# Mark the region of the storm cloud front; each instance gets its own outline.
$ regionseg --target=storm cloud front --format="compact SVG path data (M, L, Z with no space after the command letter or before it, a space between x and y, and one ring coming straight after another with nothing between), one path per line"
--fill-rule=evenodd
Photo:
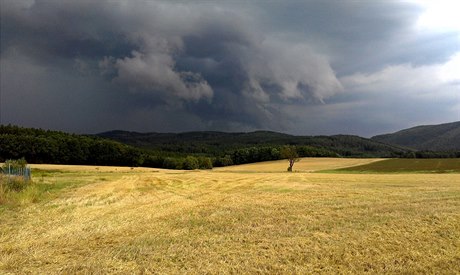
M415 2L298 1L272 2L135 1L83 0L75 1L1 0L1 49L0 53L1 85L0 105L1 123L85 133L92 133L115 129L140 131L175 132L198 130L244 131L261 129L300 134L324 134L345 133L371 135L419 124L438 123L460 120L460 64L459 29L455 27L430 28L419 21L429 10L428 6Z

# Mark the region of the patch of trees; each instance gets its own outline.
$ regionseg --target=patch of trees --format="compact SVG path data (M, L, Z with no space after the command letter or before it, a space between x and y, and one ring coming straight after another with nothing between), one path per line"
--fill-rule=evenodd
M10 125L6 126L0 125L0 163L10 159L24 159L31 163L65 164L80 165L87 165L142 166L159 168L182 169L211 169L213 165L212 158L204 156L179 156L166 153L155 153L151 151L131 146L114 141L93 136L88 136L71 134L55 131L25 128ZM225 157L219 160L221 164L230 165L231 162Z
M151 166L156 168L177 169L191 170L200 169L212 169L213 167L211 158L207 157L202 157L188 156L184 158L177 158L169 157L163 158L163 162L159 163L155 166Z
M0 126L0 160L25 158L28 162L33 163L88 165L144 166L149 167L175 169L209 169L216 167L282 159L281 151L282 145L264 145L256 144L250 147L234 148L226 148L210 152L202 147L191 144L192 150L184 144L179 143L175 145L182 149L174 152L139 148L96 136L90 136L71 134L55 131L25 128L10 125L6 126ZM299 157L335 157L339 154L323 148L317 148L309 146L296 146Z
M116 142L99 138L75 135L51 131L35 130L26 129L13 126L0 126L0 160L25 158L28 162L35 163L76 164L103 165L137 166L143 163L143 155L142 150Z

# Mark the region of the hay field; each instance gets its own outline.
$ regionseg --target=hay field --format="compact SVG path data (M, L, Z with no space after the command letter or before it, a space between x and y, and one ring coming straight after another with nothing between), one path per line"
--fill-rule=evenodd
M286 173L287 161L277 173L271 163L255 164L240 170L236 168L217 169L213 171L175 171L171 170L118 168L34 166L40 169L35 179L38 184L63 184L69 186L58 190L39 202L0 208L0 273L5 274L71 274L75 273L86 274L116 273L121 274L163 273L167 274L200 273L239 273L246 274L263 273L290 274L321 273L416 273L455 274L460 272L460 174L327 174L302 172ZM331 164L324 165L324 159L305 159L299 162L322 170L348 166L343 159L330 160Z
M381 161L385 159L371 158L364 159L348 158L339 159L337 158L303 158L298 162L296 162L293 168L295 172L311 172L329 169L336 169L368 164ZM279 160L275 161L269 161L265 162L230 166L219 168L215 168L214 171L243 172L283 172L287 171L288 163L286 160Z

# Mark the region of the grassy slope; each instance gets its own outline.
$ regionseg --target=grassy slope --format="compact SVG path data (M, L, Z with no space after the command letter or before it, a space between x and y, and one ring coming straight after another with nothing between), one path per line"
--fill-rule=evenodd
M460 271L460 174L331 174L274 172L280 168L269 163L274 170L267 172L253 173L261 168L255 166L237 171L214 171L122 170L118 168L97 169L92 167L50 172L41 183L74 183L72 188L65 189L48 200L33 204L27 204L0 212L0 273L139 273L143 272L174 273L257 273L347 273L381 273L386 272L409 273L438 273L452 274ZM308 159L296 164L308 162L319 169L328 169L332 163L317 163L318 159ZM337 167L349 166L349 163L333 163ZM57 167L39 167L56 171ZM279 164L284 172L286 165Z
M391 159L369 163L357 166L343 168L335 170L337 172L344 172L348 171L352 172L379 173L431 173L460 173L460 159L456 158L457 159Z

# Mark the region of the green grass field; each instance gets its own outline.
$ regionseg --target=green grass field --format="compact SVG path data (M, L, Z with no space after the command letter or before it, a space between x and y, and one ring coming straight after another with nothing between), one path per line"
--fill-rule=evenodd
M349 167L338 169L335 171L346 172L344 171L357 172L389 173L401 173L399 172L408 173L460 173L460 158L456 159L390 159L371 163L357 166Z
M460 274L460 173L311 173L316 171L372 162L374 160L322 159L301 159L299 168L306 171L308 166L316 168L308 172L285 173L287 162L269 162L208 171L180 171L140 168L41 165L32 167L41 169L34 175L34 183L40 186L35 200L30 200L28 195L18 194L0 208L0 274L198 274L206 273L213 274L308 274L315 273L330 274L361 273L382 274L386 273L409 274Z

